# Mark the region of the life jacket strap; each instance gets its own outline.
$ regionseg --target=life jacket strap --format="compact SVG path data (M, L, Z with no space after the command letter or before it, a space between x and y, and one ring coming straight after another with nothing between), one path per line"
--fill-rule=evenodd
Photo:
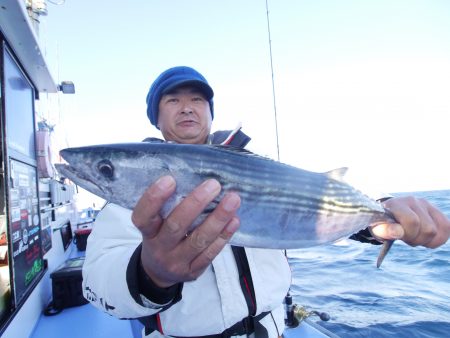
M175 338L229 338L234 336L249 335L255 333L255 337L262 338L268 338L268 334L266 329L259 321L271 312L264 312L256 316L249 316L238 322L230 327L219 334L208 335L202 336L169 336Z

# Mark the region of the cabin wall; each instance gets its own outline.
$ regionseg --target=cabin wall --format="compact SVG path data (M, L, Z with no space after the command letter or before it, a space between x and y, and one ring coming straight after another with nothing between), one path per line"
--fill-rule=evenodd
M38 178L35 189L38 195L38 213L42 254L45 269L39 272L38 277L29 285L29 289L17 304L8 304L13 311L6 320L2 319L0 331L1 338L28 338L37 324L42 313L52 299L51 273L72 256L77 255L74 245L64 246L62 232L70 224L74 231L78 222L78 212L75 201L76 190L73 185L67 185L57 181L56 173L52 172L48 175L43 175L40 166L40 152L37 137L38 123L45 119L51 126L53 116L60 116L57 104L57 85L51 75L38 40L37 20L30 19L24 0L3 0L0 12L0 49L8 51L20 69L18 73L22 79L17 91L20 95L22 83L30 87L33 98L26 97L25 102L32 101L25 109L19 109L12 99L4 96L5 82L10 83L13 78L4 80L5 69L0 55L0 88L2 89L0 111L2 164L0 169L2 182L6 187L0 197L5 204L11 202L9 185L9 161L13 159L25 164L34 170ZM18 119L18 115L8 116L11 110L20 114L32 115L34 128L30 128L25 136L32 142L31 151L24 153L21 149L7 144L11 139L6 133L6 120ZM13 266L13 245L13 241L17 244L17 239L11 231L11 209L6 204L5 222L8 228L9 266ZM54 162L53 156L58 153L59 139L49 144L50 154L45 155L50 162ZM22 127L10 128L20 139ZM52 130L38 127L50 136ZM24 221L35 223L30 215ZM18 104L25 100L17 100ZM33 141L36 140L36 148Z
M52 248L45 257L48 261L49 264L48 269L44 276L23 305L1 336L3 338L8 338L29 337L37 324L42 312L51 300L52 291L51 290L51 281L50 274L57 268L69 257L75 253L76 249L72 244L65 253L62 243L59 232L55 231L52 240L53 246Z

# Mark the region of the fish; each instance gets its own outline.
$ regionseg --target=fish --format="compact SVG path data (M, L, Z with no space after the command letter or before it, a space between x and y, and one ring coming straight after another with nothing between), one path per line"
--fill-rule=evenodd
M239 229L230 240L230 244L245 247L276 249L297 249L332 243L348 237L376 222L395 222L395 218L377 202L342 180L347 168L342 168L323 173L309 171L261 156L244 149L220 145L198 145L157 142L107 144L62 149L59 154L67 163L55 164L59 173L84 189L110 202L132 210L147 188L162 176L172 175L176 182L176 190L161 210L161 215L164 219L196 186L211 178L218 180L222 187L220 194L195 221L191 230L205 219L214 209L227 192L237 192L242 200L237 212L241 225ZM377 262L379 266L393 243L387 240Z

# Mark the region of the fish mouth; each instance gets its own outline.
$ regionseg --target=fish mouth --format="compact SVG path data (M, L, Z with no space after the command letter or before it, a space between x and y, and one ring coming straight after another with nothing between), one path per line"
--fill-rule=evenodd
M55 166L60 175L69 179L78 185L89 191L94 191L101 192L104 196L105 192L101 185L99 185L88 176L83 175L83 174L78 172L71 166L67 164L55 164Z

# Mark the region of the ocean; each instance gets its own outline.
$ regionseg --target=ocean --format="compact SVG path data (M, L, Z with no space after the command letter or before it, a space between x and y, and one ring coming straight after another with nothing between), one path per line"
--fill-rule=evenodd
M331 318L327 323L313 317L309 318L341 337L395 337L399 338L426 337L450 337L450 241L439 248L434 250L421 247L410 247L399 241L395 242L379 270L375 264L380 247L349 240L336 244L308 249L287 251L293 275L291 291L295 303L308 309L328 313ZM450 217L450 190L414 192L407 194L427 199Z

